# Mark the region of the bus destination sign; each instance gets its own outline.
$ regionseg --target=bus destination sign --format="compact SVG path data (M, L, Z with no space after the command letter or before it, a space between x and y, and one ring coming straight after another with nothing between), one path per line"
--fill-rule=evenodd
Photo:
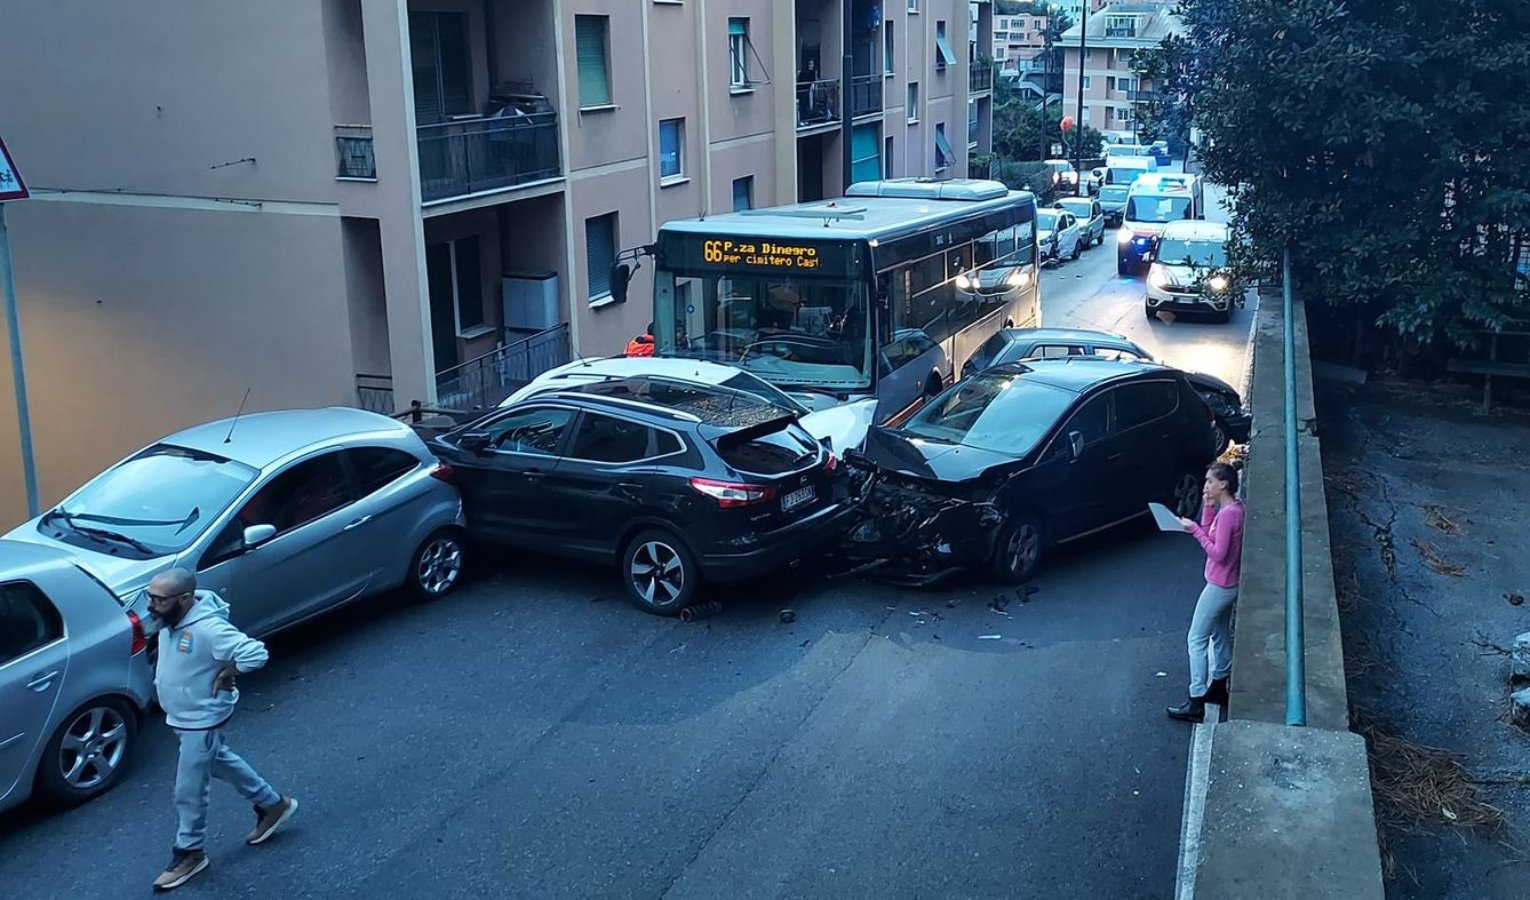
M842 242L822 242L787 239L742 237L692 237L666 242L666 264L681 269L723 270L840 277L845 275L850 254L850 245Z

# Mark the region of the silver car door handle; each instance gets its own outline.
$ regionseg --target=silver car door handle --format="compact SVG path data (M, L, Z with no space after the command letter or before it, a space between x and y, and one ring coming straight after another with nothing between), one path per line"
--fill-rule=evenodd
M350 531L363 525L370 521L374 517L371 515L366 515L354 520L345 526L344 525L343 531Z
M52 682L60 673L56 670L39 675L27 683L27 687L33 691L40 693L46 690L50 687Z

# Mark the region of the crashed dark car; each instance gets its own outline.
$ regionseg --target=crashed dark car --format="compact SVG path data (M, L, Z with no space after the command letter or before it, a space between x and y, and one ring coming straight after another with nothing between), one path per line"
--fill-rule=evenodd
M863 449L851 455L852 463L868 472L861 496L861 518L846 540L846 555L868 566L880 561L902 576L927 583L961 569L986 569L998 583L1020 583L1037 573L1047 549L1145 514L1150 501L1162 502L1186 517L1197 513L1204 469L1214 457L1211 412L1181 371L1159 365L1077 356L991 367L945 390L899 428L872 428Z
M1049 328L1008 328L998 332L981 346L964 364L963 374L968 375L989 366L1040 358L1060 358L1079 355L1101 356L1112 359L1157 361L1148 351L1122 335L1093 329ZM1245 445L1250 438L1251 416L1244 408L1239 392L1225 381L1207 373L1184 371L1185 376L1216 416L1216 444L1218 455L1233 441Z

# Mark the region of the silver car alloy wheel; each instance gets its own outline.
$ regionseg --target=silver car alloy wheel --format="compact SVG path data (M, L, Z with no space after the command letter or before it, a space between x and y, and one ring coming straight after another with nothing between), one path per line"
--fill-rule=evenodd
M420 588L429 596L438 596L447 592L455 585L462 571L463 552L460 543L453 537L442 535L431 539L420 554L416 575Z
M94 706L81 711L69 725L61 741L57 762L62 779L70 788L81 791L91 790L110 778L121 764L127 749L127 724L120 712L110 706Z
M635 591L650 607L661 608L673 603L681 594L684 588L686 575L683 563L676 549L660 541L649 541L639 545L633 555L630 571L631 582Z
M1019 524L1013 531L1005 548L1006 559L1011 571L1018 573L1028 572L1034 569L1040 550L1040 534L1032 523L1027 521Z
M1185 518L1192 518L1199 511L1200 491L1202 480L1194 473L1184 473L1176 484L1173 497L1176 515Z

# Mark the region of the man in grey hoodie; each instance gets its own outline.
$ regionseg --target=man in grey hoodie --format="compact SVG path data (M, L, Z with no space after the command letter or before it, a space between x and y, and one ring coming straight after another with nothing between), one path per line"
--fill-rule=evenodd
M156 891L168 891L185 883L208 866L208 858L203 848L211 778L216 777L228 782L255 807L257 825L245 840L252 845L263 843L297 811L297 800L281 795L244 760L227 747L222 730L232 716L239 697L235 676L261 668L269 658L264 644L240 632L228 619L228 605L214 592L197 590L194 573L178 566L157 575L148 586L149 607L160 623L155 684L158 700L170 726L179 735L179 760L174 794L179 823L170 866L152 883Z

